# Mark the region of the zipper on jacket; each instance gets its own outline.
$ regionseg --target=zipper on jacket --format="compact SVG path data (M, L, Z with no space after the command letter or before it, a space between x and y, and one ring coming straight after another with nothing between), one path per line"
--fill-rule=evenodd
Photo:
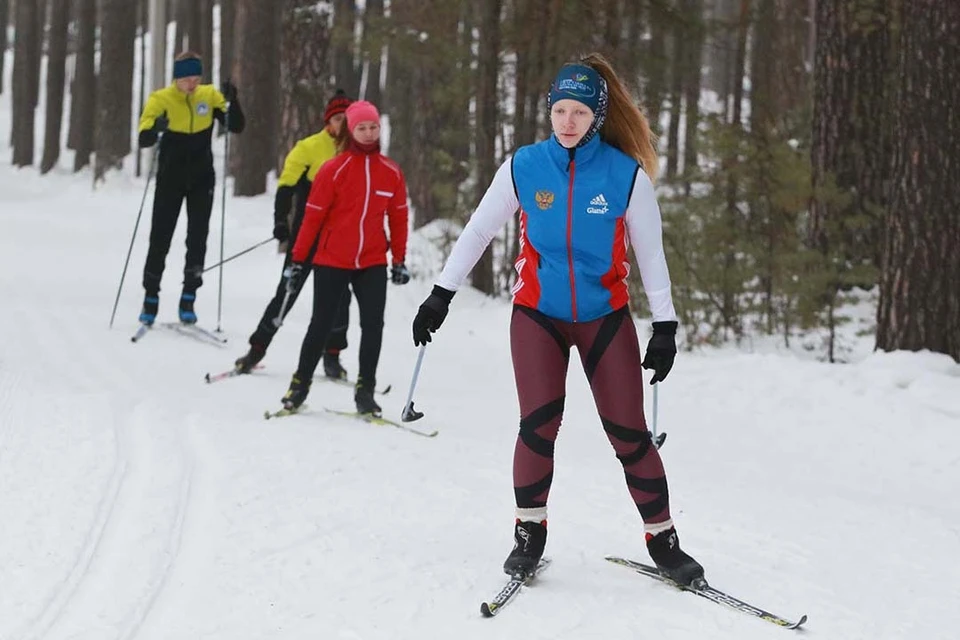
M186 94L186 102L188 107L189 113L189 121L190 123L189 128L189 132L192 133L194 132L194 113L191 102L190 98L190 94Z
M567 240L568 262L571 294L572 316L572 321L577 323L577 309L575 276L572 241L573 209L574 182L575 174L575 159L574 161L575 148L571 148L569 151L570 160L568 166L570 175L569 179L567 201L568 201L567 214Z
M365 168L366 186L364 204L360 221L359 240L358 250L355 261L355 268L360 269L360 260L363 248L364 240L364 223L367 215L369 203L369 198L371 189L370 166L370 154L365 154Z

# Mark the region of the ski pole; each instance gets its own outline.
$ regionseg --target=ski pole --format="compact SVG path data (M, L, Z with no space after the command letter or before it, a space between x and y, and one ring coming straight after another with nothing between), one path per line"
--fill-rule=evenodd
M284 271L284 275L287 279L287 285L285 294L277 317L272 321L275 327L278 329L282 326L283 322L291 296L292 296L294 287L291 284L291 279L290 267L287 267Z
M418 420L422 418L424 414L414 409L413 396L418 379L426 347L424 343L420 348L411 383L406 404L401 417L402 422L410 422Z
M658 408L658 393L659 383L653 385L653 400L652 433L652 441L658 449L661 448L666 438L666 432L658 435L657 430Z
M226 263L249 252L274 240L275 239L271 237L256 244L246 249L224 259L222 263L218 263L214 265L204 268L203 273L209 271L218 267L222 264Z
M110 319L109 327L112 328L117 310L122 289L132 252L137 232L144 208L151 181L155 172L160 145L164 133L160 133L154 148L142 198L139 208L133 232L123 268L119 285Z
M218 293L217 332L221 332L223 280L224 248L225 224L226 187L229 165L229 142L230 138L229 123L229 118L230 102L227 102L224 114L224 166L222 182L221 215L220 238L220 254L218 288Z

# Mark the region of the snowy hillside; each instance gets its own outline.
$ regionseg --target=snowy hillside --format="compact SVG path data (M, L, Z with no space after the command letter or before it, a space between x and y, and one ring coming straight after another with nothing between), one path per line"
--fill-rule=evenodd
M828 640L954 638L960 622L960 499L960 367L945 356L883 353L835 367L785 354L718 352L682 353L659 395L659 426L670 434L662 451L683 546L704 564L712 585L787 617L809 614L806 632L790 632L664 586L603 561L609 553L647 561L640 523L596 414L581 370L573 366L550 506L549 569L495 620L481 619L478 606L504 583L499 568L512 543L511 461L518 419L507 341L509 306L465 290L427 353L416 398L424 426L441 430L433 440L322 413L321 407L351 408L351 390L318 381L311 394L312 413L267 423L262 411L279 407L308 321L309 296L294 310L257 374L206 385L202 375L228 368L244 347L279 277L281 259L269 245L229 264L225 271L222 327L230 342L224 349L158 330L132 345L150 216L141 222L114 329L106 328L145 182L126 173L92 192L90 176L11 169L7 135L0 136L0 565L0 639L279 639L586 638L734 639L787 638L797 633ZM382 401L387 416L398 418L417 353L410 338L410 321L432 283L419 279L405 287L390 286L380 380L395 387ZM272 194L227 202L226 253L231 254L270 236ZM167 263L159 320L174 320L183 258L183 222ZM217 326L217 276L213 271L200 291L196 310L204 327ZM355 305L345 366L355 374L358 333ZM220 229L218 186L208 263L216 262ZM415 235L412 265L431 254ZM9 100L3 94L0 131L9 132ZM644 344L649 322L637 319Z

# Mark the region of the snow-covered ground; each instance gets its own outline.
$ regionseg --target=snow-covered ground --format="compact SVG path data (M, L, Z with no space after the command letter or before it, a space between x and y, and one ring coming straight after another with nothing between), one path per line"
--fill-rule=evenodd
M234 261L225 268L221 325L230 342L224 349L158 330L133 345L149 216L141 222L113 330L106 328L145 183L126 172L93 192L89 175L10 168L8 92L0 102L0 512L0 639L231 639L632 638L753 640L794 634L666 587L603 561L608 553L646 560L642 528L578 367L573 366L550 509L549 570L494 621L479 617L479 604L501 588L500 566L512 543L511 461L518 416L507 342L509 305L465 290L455 298L449 318L426 355L416 398L425 426L441 430L433 440L322 413L319 407L351 408L351 390L318 381L310 397L313 413L267 423L262 411L280 406L308 319L309 296L292 312L258 374L206 385L202 374L226 369L241 352L279 278L281 259L268 245ZM805 634L824 639L953 639L960 624L960 365L935 354L868 354L846 365L829 365L791 354L726 350L682 354L660 392L658 424L670 434L663 451L675 515L685 547L705 565L712 584L787 617L810 614ZM410 338L410 321L432 283L420 278L405 287L390 286L380 380L395 389L381 401L388 416L398 418L417 353ZM226 251L229 255L270 236L273 194L227 201ZM183 222L166 267L160 320L174 320L183 260ZM196 304L202 325L216 327L218 281L213 270ZM218 187L208 264L219 256L220 203ZM424 266L433 254L415 234L410 263ZM355 308L345 366L354 373L358 335ZM648 322L637 319L644 342Z

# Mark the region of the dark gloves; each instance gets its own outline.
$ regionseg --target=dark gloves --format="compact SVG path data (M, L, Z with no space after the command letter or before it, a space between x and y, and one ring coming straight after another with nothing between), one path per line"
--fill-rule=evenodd
M168 130L169 124L169 120L165 113L156 118L154 123L153 130L157 133L162 133Z
M653 334L647 346L646 356L642 362L642 368L651 369L655 372L651 380L651 384L663 381L673 366L677 350L675 336L678 325L676 321L653 322Z
M292 263L288 268L286 273L287 277L287 288L288 292L298 291L301 289L306 277L309 272L306 265L303 263Z
M221 85L221 92L227 102L235 102L237 98L237 87L230 80L225 80Z
M275 224L273 231L273 237L281 243L286 242L290 239L290 230L288 226L285 222L280 222Z
M430 334L438 330L447 315L449 304L455 293L435 285L430 295L420 306L417 314L413 322L413 339L416 346L430 342L432 338Z
M407 284L411 278L411 274L404 264L400 263L401 264L394 264L391 268L391 279L394 284L399 285Z

